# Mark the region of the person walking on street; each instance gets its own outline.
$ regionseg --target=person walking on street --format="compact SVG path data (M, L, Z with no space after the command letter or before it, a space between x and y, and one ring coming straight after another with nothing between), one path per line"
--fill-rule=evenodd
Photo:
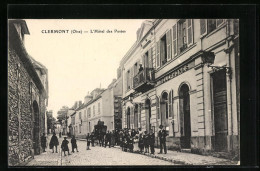
M73 134L71 141L72 150L73 154L74 152L75 147L78 153L79 152L77 146L77 142L74 135Z
M59 138L61 138L61 131L59 134Z
M69 152L69 147L68 146L69 142L66 138L68 137L64 137L64 140L62 141L61 148L64 153L64 156L66 156L65 152L67 151L69 156L70 155L71 155Z
M154 154L154 146L155 140L155 136L152 130L151 129L149 136L149 143L151 154Z
M144 141L145 153L149 153L149 137L147 131L145 131L144 134L143 139Z
M57 147L59 144L58 138L57 137L55 133L53 133L53 136L52 136L49 144L50 148L51 150L52 148L52 153L54 153L54 145L56 149L56 154L57 152Z
M90 136L92 147L94 147L94 132L92 132Z
M166 144L166 138L167 134L165 129L164 129L162 125L159 126L160 130L158 133L158 135L160 142L160 153L159 154L163 153L162 152L163 147L164 149L164 153L166 154L167 153Z
M87 141L87 150L90 150L89 146L90 148L91 139L91 135L90 137L89 132L86 137Z
M47 143L46 137L44 132L43 135L41 137L41 147L43 148L43 152L47 152L45 151L46 145L46 141Z
M111 134L109 130L106 135L105 146L106 148L107 144L108 142L109 144L109 149L111 146Z

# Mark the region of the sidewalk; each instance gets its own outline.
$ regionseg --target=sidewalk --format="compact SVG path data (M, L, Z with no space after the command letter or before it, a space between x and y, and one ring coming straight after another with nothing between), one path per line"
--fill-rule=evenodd
M238 162L220 158L215 157L211 156L205 156L196 154L179 152L175 151L167 150L167 154L157 154L161 151L160 150L159 148L155 148L155 153L154 155L147 153L144 154L142 153L139 154L144 155L154 158L156 158L167 161L172 162L175 164L182 165L224 165L235 165L239 164ZM122 148L118 146L114 146L114 148L120 148L120 149Z

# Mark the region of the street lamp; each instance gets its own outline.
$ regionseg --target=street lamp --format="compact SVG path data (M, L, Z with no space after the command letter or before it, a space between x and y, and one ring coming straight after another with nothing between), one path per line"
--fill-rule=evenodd
M231 76L231 71L232 73L231 67L221 66L212 66L212 63L213 65L215 59L215 55L214 52L203 52L202 57L202 63L205 64L209 67L210 67L215 71L222 70L220 69L225 69L227 74L227 75Z

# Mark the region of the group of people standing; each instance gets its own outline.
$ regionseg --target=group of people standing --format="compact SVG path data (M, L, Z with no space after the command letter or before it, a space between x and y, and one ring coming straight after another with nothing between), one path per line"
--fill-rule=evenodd
M95 146L95 140L98 140L97 145L101 146L106 148L108 146L109 148L114 146L115 145L119 145L122 149L122 151L128 151L133 152L135 149L135 151L139 151L141 153L149 153L154 154L155 135L153 131L154 130L146 131L142 132L140 129L136 131L137 130L131 129L123 129L125 130L108 131L105 133L100 133L96 137L93 131L90 135L89 132L86 137L87 142L87 146L86 150L90 150L90 145ZM160 124L160 129L158 133L158 137L160 142L160 153L164 151L165 155L167 152L166 143L166 139L167 133L163 126L161 125ZM49 145L50 149L52 149L52 153L54 153L54 148L55 146L55 151L57 154L57 147L59 143L58 139L55 133L53 133ZM67 151L69 156L70 155L71 155L69 151L69 145L68 147L69 142L65 136L63 142L62 140L61 148L64 153L65 157L66 156L65 152ZM77 141L73 135L71 141L72 152L74 153L75 148L78 153ZM41 138L41 145L43 149L43 152L45 152L47 140L45 135L44 132Z
M54 150L57 154L58 152L57 147L59 146L59 142L57 137L55 132L54 134L53 132L53 134L50 141L49 146L50 149L52 149L52 153L54 153ZM62 140L61 148L64 153L64 156L66 156L65 152L67 151L69 156L70 155L71 155L69 151L69 145L68 147L69 141L68 142L67 138L65 135L63 142ZM46 150L45 150L47 146L47 139L45 135L45 133L43 133L43 135L41 137L41 147L43 148L43 152L46 152ZM77 146L77 139L76 141L75 136L72 136L71 142L72 150L73 154L75 149L76 149L78 153L79 152Z
M155 150L154 145L155 147L155 135L153 131L154 130L147 131L142 132L140 129L137 131L133 129L125 129L119 131L119 140L122 151L131 151L129 152L137 151L141 153L149 153L154 154ZM161 124L160 126L160 131L158 132L158 136L160 143L160 153L162 153L163 149L165 154L167 153L166 143L166 139L167 133L163 126Z

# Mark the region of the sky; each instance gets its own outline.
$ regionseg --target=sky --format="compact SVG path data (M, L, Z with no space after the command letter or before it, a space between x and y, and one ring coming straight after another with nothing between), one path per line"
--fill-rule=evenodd
M29 55L42 64L48 69L49 97L47 110L53 110L53 116L57 117L57 111L63 106L72 107L75 101L81 100L83 102L86 95L94 89L99 87L106 88L112 82L113 78L117 78L117 69L119 66L120 61L134 43L136 40L136 32L144 20L129 19L125 20L72 20L63 19L53 20L26 19L26 21L30 34L25 36L25 46ZM68 33L47 33L49 30L69 30ZM91 30L104 30L104 33L91 33ZM72 30L82 31L82 34L78 33L71 34ZM114 32L115 29L125 31L125 33ZM107 29L113 32L111 33L107 33Z

